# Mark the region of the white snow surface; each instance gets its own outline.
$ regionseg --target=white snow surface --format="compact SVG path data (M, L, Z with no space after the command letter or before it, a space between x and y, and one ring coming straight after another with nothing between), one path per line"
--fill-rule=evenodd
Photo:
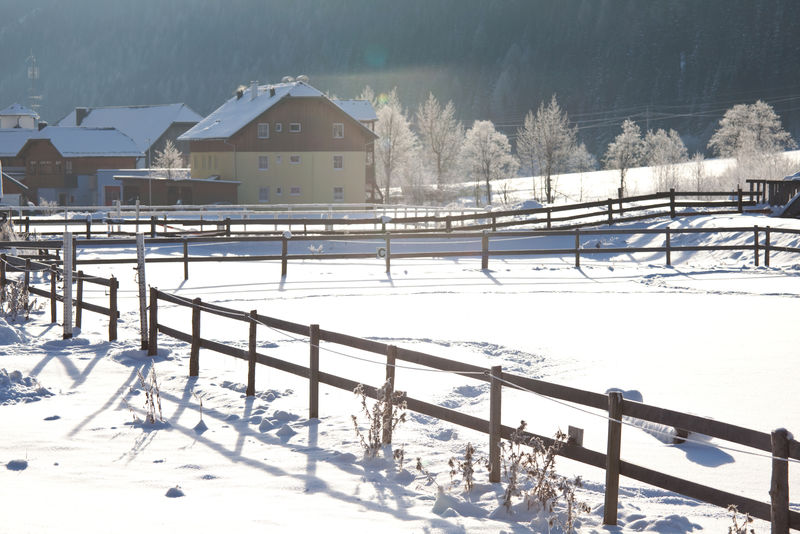
M382 532L547 532L543 516L519 503L508 513L502 505L503 484L490 484L484 467L477 467L473 492L450 486L448 459L462 456L469 441L486 457L487 436L414 413L395 432L393 444L373 459L364 458L350 415L365 423L353 393L320 386L320 419L308 420L308 381L270 368L257 367L255 397L245 397L248 363L202 349L199 378L189 378L189 345L160 334L158 356L150 358L140 347L136 283L131 265L85 266L87 274L114 275L121 281L119 341L108 343L106 318L84 311L84 328L67 341L42 309L28 323L0 323L0 366L45 385L54 394L35 402L0 405L3 435L0 445L0 501L5 511L0 531L20 533L285 531L308 532L339 527L358 532L376 528ZM469 363L601 393L617 387L629 398L767 432L779 427L800 430L800 408L793 390L798 372L796 319L800 284L799 257L776 252L770 268L753 266L752 253L677 253L670 268L659 255L596 255L574 268L571 257L492 257L489 271L480 270L480 258L395 260L388 275L381 260L291 262L284 280L276 262L193 263L185 282L181 263L147 265L147 283L169 293L345 333ZM679 446L664 438L670 428L641 424L623 427L622 456L625 461L768 502L771 460L754 450L702 436ZM622 477L618 527L602 527L604 471L558 457L556 470L567 476L582 475L585 485L578 495L593 510L581 517L578 532L725 532L731 521L727 511ZM585 447L605 453L607 422L602 413L504 389L502 423L515 426L524 418L530 431L548 436L570 425L585 429ZM466 377L402 365L397 370L396 385L410 396L488 419L489 385ZM378 386L386 374L383 357L322 343L321 371ZM305 366L309 362L307 340L258 326L258 351ZM203 314L202 337L247 349L248 324ZM696 226L800 226L800 221L741 216L718 218L708 216L673 223ZM143 425L145 394L136 373L157 372L163 423ZM191 310L161 303L158 322L189 333ZM257 252L259 244L204 246L208 256ZM79 257L131 255L132 249L82 249ZM798 509L799 470L790 465L792 507ZM105 289L87 285L84 292L92 302L107 303ZM152 256L180 255L180 245L149 250ZM403 447L406 459L402 467L391 460L392 451ZM436 483L413 469L418 456ZM757 520L756 532L767 532L770 525ZM736 242L753 237L732 235L724 238Z

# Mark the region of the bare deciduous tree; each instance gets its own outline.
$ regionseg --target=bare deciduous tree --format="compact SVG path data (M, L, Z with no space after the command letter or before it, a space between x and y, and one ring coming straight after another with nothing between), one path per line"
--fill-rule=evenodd
M491 180L513 177L519 168L518 160L511 154L508 138L501 133L497 132L491 121L475 121L474 125L466 133L461 152L461 156L466 169L475 180L484 180L486 188L487 203L492 204ZM476 183L476 205L479 204L479 191Z
M379 137L375 144L375 157L380 164L376 166L383 183L385 191L384 201L389 202L392 180L395 174L403 167L408 164L417 144L416 135L411 131L408 117L400 102L395 88L384 98L378 100L376 133Z
M688 152L678 133L674 130L667 131L660 129L654 132L650 130L645 134L642 162L654 168L657 189L661 191L671 188L678 188L680 176L678 164L688 161Z
M607 169L619 169L620 173L620 187L624 194L625 191L625 179L628 169L632 168L640 163L643 149L643 142L640 129L633 121L627 119L623 122L622 131L609 145L606 153L603 159Z
M451 100L442 108L432 93L429 93L428 99L420 105L416 113L416 123L420 138L422 153L426 163L435 175L438 190L442 188L453 168L463 140L464 130L463 126L455 117L455 108Z
M184 165L184 161L182 153L175 147L171 140L168 139L165 144L164 149L156 152L155 157L154 164L156 168L160 168L167 169L167 177L172 178L172 169L182 168Z

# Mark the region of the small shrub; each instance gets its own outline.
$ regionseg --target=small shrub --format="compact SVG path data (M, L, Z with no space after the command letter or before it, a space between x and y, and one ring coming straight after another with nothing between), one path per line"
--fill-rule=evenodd
M732 515L732 525L728 527L728 534L755 534L754 529L750 526L754 520L749 514L745 514L743 518L739 514L737 506L733 505L729 505L728 510Z
M428 470L424 468L420 457L416 457L416 470L422 474L426 479L429 484L433 484L438 488L436 489L441 489L435 478L435 476L431 474Z
M29 320L30 312L35 308L37 303L36 299L30 300L29 292L23 281L13 281L7 280L6 284L0 292L0 313L14 321L19 316L23 316L25 320Z
M377 399L371 408L368 406L366 392L360 383L353 392L360 398L362 411L367 420L368 426L366 437L360 430L357 417L352 415L355 432L359 439L366 457L374 458L385 443L384 438L388 431L393 432L398 425L406 420L406 403L402 399L402 393L392 391L389 379L377 392Z
M467 443L464 455L464 460L462 461L454 457L449 460L448 464L450 468L451 487L456 486L454 479L457 474L461 474L461 481L464 485L464 491L469 492L473 489L474 484L475 450L471 443Z

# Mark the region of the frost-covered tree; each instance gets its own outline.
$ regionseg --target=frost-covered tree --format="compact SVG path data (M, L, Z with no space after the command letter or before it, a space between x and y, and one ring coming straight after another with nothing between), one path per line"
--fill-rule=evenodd
M639 126L631 120L627 119L623 122L622 131L609 145L606 153L603 159L607 169L619 169L620 175L620 187L625 193L625 179L628 169L634 167L640 163L644 145Z
M437 188L441 189L454 168L464 135L464 129L461 123L455 118L455 108L451 100L443 108L431 92L427 100L418 107L415 119L420 138L421 152L425 162L436 178Z
M671 129L667 131L660 129L656 131L649 130L645 135L643 153L643 162L652 167L656 178L656 183L658 190L664 190L678 186L680 175L678 164L688 161L688 152L682 140L677 132Z
M376 165L379 177L383 183L385 192L384 201L389 202L390 192L394 175L400 173L402 168L409 164L417 143L416 137L411 130L408 117L400 102L395 88L384 98L378 99L377 122L374 132L380 137L375 143L375 159L380 164Z
M739 157L744 154L757 153L773 153L796 147L796 143L786 131L782 129L780 118L769 104L759 100L754 105L740 104L728 109L720 121L719 126L709 141L708 146L717 155L721 157Z
M461 152L461 158L466 170L476 181L484 180L486 188L487 203L492 204L491 180L513 177L519 168L519 164L516 158L511 154L510 145L506 136L496 130L492 121L476 121L466 133ZM479 190L476 182L476 204L479 204Z
M567 171L571 155L576 149L577 128L570 127L567 113L561 110L554 94L546 108L542 102L535 115L530 110L526 115L522 129L517 130L517 153L526 166L532 171L535 163L542 176L546 200L549 203L553 201L553 192L552 175Z
M182 153L175 147L171 140L168 139L165 144L164 148L160 151L156 151L154 165L157 168L167 169L168 178L172 178L172 169L182 168L184 165L184 161Z

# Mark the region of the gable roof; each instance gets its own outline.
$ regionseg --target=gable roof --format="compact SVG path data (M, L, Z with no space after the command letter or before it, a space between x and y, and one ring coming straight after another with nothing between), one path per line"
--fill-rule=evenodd
M33 140L49 140L63 157L142 157L143 153L132 139L118 130L111 128L93 128L48 126L30 137L23 147L27 146Z
M161 137L173 123L195 124L203 118L183 103L176 104L85 108L87 113L78 126L77 121L77 109L71 112L56 124L60 127L102 128L115 128L129 137L135 142L140 151L144 152Z
M0 157L16 157L20 150L24 146L28 139L39 132L35 129L9 128L4 128L0 130Z
M354 99L344 100L335 99L331 101L338 106L344 111L357 120L362 122L377 121L377 117L376 112L371 103L366 100L358 100Z
M36 112L32 110L17 103L15 103L10 106L0 111L0 115L5 116L30 116L38 118L39 116Z
M256 118L279 102L286 98L320 98L333 102L318 90L301 81L296 81L285 83L248 87L241 95L232 97L208 116L178 138L178 140L185 141L222 139L228 139L250 123ZM336 105L355 120L366 131L374 136L375 134L361 124L359 119L340 106Z

